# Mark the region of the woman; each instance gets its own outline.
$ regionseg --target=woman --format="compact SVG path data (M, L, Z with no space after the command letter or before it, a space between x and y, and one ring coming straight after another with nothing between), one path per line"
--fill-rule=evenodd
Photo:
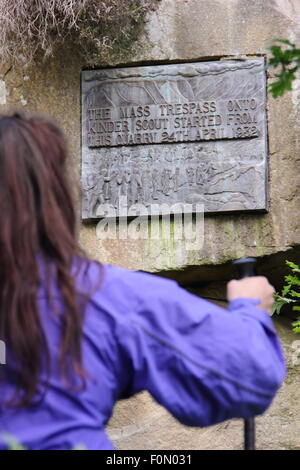
M0 431L11 434L28 449L70 449L80 442L90 449L113 449L104 429L117 400L131 396L142 390L147 390L182 423L192 426L205 426L235 417L249 417L263 412L270 404L284 377L285 369L279 342L267 312L271 309L273 289L264 278L253 278L230 282L228 288L229 310L224 310L185 291L175 281L88 260L81 252L75 237L75 214L66 177L66 146L60 130L45 118L16 114L0 118L0 339L6 343L7 356L5 365L0 366ZM0 440L0 448L7 448L3 436Z

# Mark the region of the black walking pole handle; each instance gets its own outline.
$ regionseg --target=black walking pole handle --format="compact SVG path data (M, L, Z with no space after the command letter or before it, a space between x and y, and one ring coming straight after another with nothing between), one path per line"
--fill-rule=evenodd
M256 274L255 270L256 262L255 258L248 257L246 258L241 258L233 261L233 265L236 266L239 274L239 280L247 277L255 276ZM244 422L244 450L255 450L255 421L254 416L253 418L245 419Z

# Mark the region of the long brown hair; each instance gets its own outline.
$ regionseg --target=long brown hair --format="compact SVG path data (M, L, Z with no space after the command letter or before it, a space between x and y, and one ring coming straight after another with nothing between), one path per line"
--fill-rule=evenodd
M39 376L42 365L42 356L49 362L49 356L46 338L38 310L37 297L40 281L40 262L51 263L51 271L60 290L64 305L59 360L62 375L66 377L71 366L80 376L84 376L81 354L81 339L82 311L71 272L72 261L76 255L83 255L76 241L75 230L76 223L75 212L66 174L66 144L62 133L54 123L43 117L17 113L0 117L0 339L5 341L13 363L17 365L16 393L10 403L19 406L28 405L39 390Z

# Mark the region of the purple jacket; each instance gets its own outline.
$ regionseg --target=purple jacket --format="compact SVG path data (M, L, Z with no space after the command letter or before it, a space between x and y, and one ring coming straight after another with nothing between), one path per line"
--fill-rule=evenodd
M105 427L111 416L115 402L119 399L129 397L142 390L148 390L154 398L182 423L189 426L208 426L231 418L240 417L246 418L263 413L270 404L285 375L285 367L280 344L269 315L256 306L259 300L240 298L230 303L229 309L225 310L186 291L174 281L145 273L132 271L110 265L103 265L104 277L101 285L91 297L86 308L82 341L84 364L88 377L86 389L78 393L66 389L59 378L57 363L57 353L59 346L59 322L52 315L42 287L39 296L40 312L47 336L53 362L49 388L42 401L27 408L15 409L4 406L3 401L12 390L10 383L0 381L0 449L6 448L1 432L8 432L29 449L69 449L83 443L87 449L114 449L105 432ZM90 262L88 269L77 277L78 290L84 292L99 273L99 263Z

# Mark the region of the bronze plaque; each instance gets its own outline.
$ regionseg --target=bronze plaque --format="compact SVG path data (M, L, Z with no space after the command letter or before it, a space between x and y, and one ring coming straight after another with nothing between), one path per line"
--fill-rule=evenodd
M197 203L204 205L205 212L247 211L252 210L260 211L267 210L267 138L266 115L266 82L263 58L245 60L231 60L82 71L82 219L98 218L105 215L104 206L114 207L116 216L121 216L120 206L126 207L125 212L138 204L149 208L153 205L164 205L164 211L179 212L188 203L195 211Z

